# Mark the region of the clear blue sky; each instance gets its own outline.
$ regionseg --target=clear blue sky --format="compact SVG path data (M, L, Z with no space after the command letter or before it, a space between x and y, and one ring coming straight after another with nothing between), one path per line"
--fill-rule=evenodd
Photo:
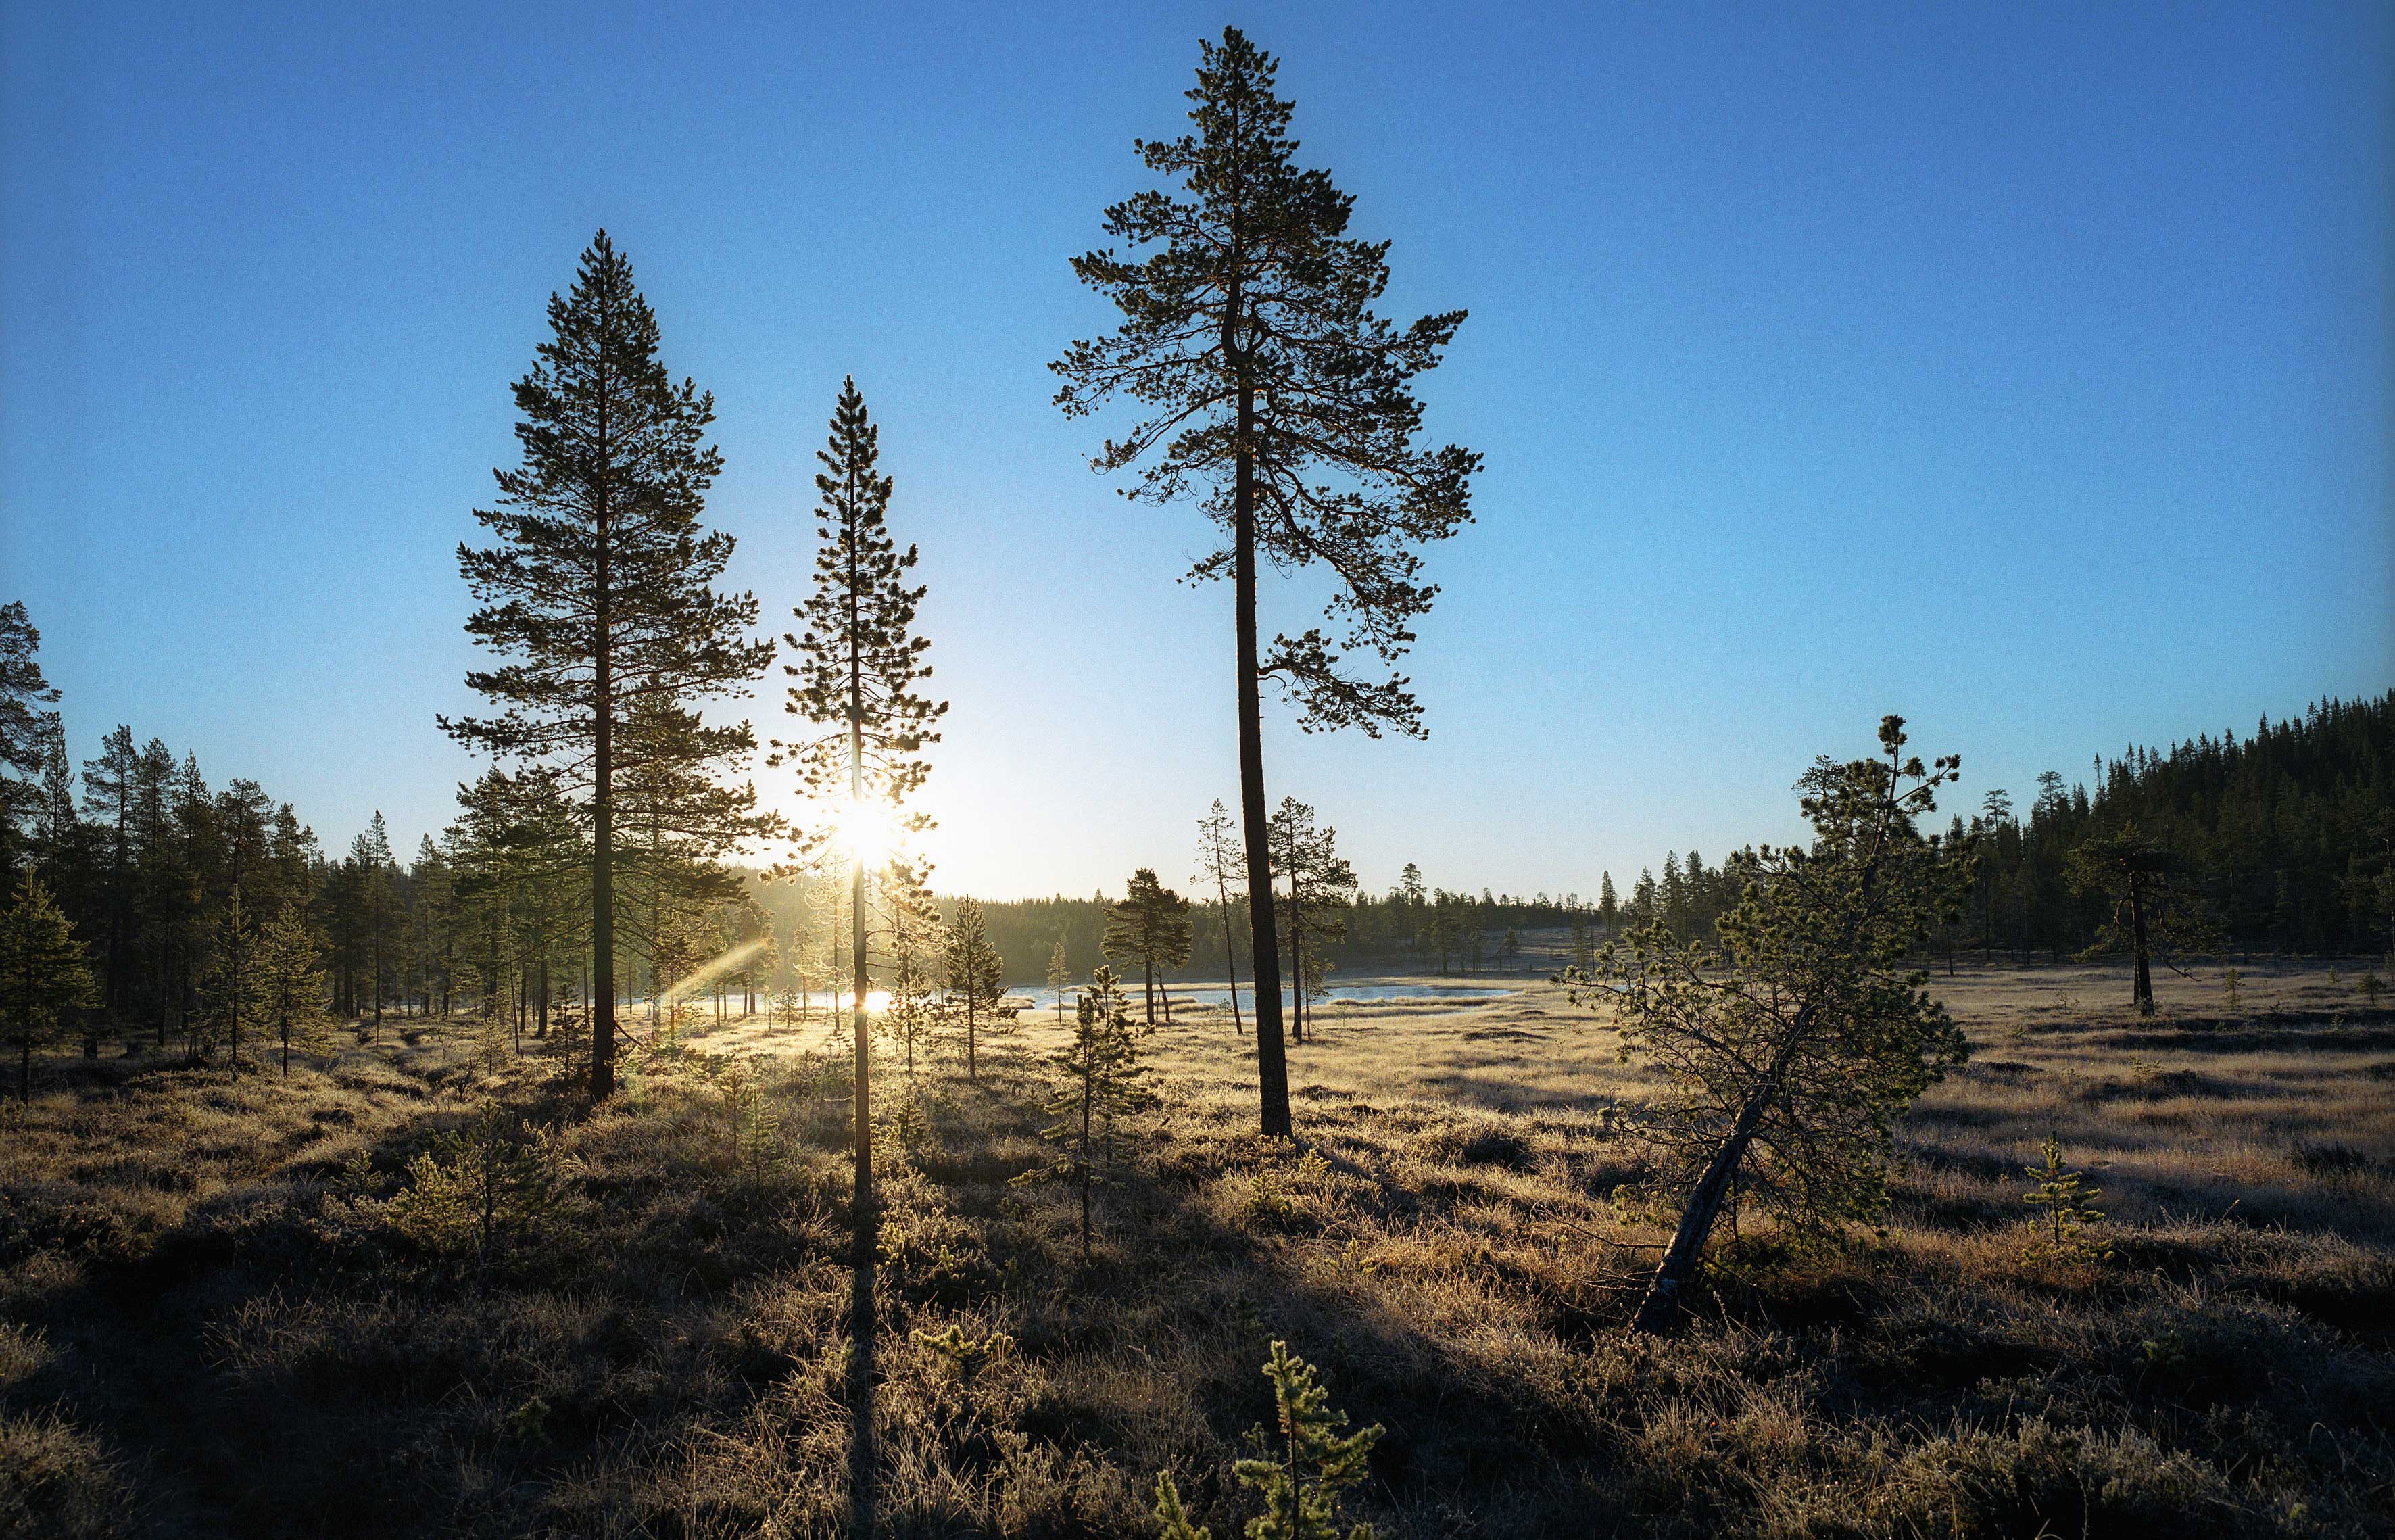
M1206 538L1195 513L1127 509L1084 464L1099 430L1057 416L1045 363L1109 315L1067 272L1108 201L1145 184L1130 139L1177 131L1198 37L1237 21L1280 56L1305 153L1356 195L1359 230L1395 241L1390 310L1470 309L1449 365L1425 383L1433 433L1485 451L1476 524L1432 557L1443 592L1412 666L1433 733L1426 744L1267 732L1269 786L1317 803L1377 888L1410 858L1437 884L1560 892L1792 830L1791 780L1817 751L1861 751L1881 711L1906 712L1923 749L1964 755L1965 799L2115 751L2395 684L2395 346L2390 13L2367 3L2311 6L1317 7L7 7L0 45L0 586L31 604L79 758L119 721L294 802L335 851L379 806L409 850L475 767L432 724L469 704L457 547L513 446L509 392L595 227L626 247L661 319L669 366L716 392L726 466L710 513L741 540L734 577L784 617L807 576L811 459L844 371L879 415L901 534L921 543L938 681L954 704L933 781L945 887L998 895L1115 887L1134 863L1184 875L1196 815L1235 790L1226 591L1174 583ZM1267 623L1305 623L1303 583L1284 590Z

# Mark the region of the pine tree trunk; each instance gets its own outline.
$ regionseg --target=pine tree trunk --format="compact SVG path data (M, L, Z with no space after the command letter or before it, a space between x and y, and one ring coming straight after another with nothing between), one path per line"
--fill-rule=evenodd
M1223 883L1218 866L1218 893L1224 932L1225 954L1230 1003L1234 1017L1235 1034L1245 1035L1237 995L1237 985L1233 926L1226 888Z
M613 839L613 657L610 488L603 483L597 490L595 519L593 674L593 743L592 1017L590 1092L594 1100L604 1100L615 1091L615 1003ZM605 358L600 360L598 450L603 463L609 448ZM607 320L602 307L602 336Z
M867 1020L868 962L866 912L867 881L864 854L852 840L852 941L853 1061L854 1223L855 1267L860 1274L872 1266L876 1249L876 1224L872 1190L868 1025ZM862 682L861 625L856 534L846 530L849 678L848 705L852 818L862 816L864 791L862 762L865 698ZM852 456L846 507L856 508L862 494Z
M609 672L603 650L598 670L600 708L596 736L593 806L593 927L590 1004L592 1009L590 1093L594 1100L603 1100L615 1091L615 1004L612 792L612 735L605 704Z
M1237 696L1243 824L1248 869L1262 1133L1271 1137L1293 1135L1281 1016L1280 971L1269 856L1269 822L1262 757L1255 536L1250 435L1253 430L1252 391L1243 378L1238 392L1237 463L1234 512ZM1226 354L1235 345L1238 306L1235 296L1223 328Z
M1741 1107L1739 1117L1689 1196L1673 1239L1654 1274L1631 1327L1632 1334L1661 1334L1672 1331L1679 1321L1685 1287L1693 1278L1709 1234L1765 1113L1780 1094L1781 1080L1796 1048L1807 1033L1815 1011L1807 1004L1800 1012L1763 1082Z
M2153 1015L2154 1007L2150 964L2149 940L2142 901L2143 896L2139 881L2133 875L2129 885L2128 903L2131 909L2134 954L2133 1004L2141 1015Z

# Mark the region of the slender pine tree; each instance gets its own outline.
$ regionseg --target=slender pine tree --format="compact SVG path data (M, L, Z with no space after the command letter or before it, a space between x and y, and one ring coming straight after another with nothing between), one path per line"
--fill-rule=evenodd
M796 656L785 709L814 728L813 736L774 744L774 763L791 763L817 816L800 830L801 863L845 857L850 878L854 1192L853 1204L852 1393L869 1397L877 1325L873 1286L878 1240L872 1179L867 868L881 864L893 906L921 903L921 869L890 850L930 827L930 819L906 806L930 772L924 750L939 740L935 725L947 708L918 691L930 673L928 640L915 633L916 610L926 591L906 581L918 558L913 545L900 551L886 524L893 482L878 469L878 431L852 378L843 380L816 479L819 545L813 591L795 613L801 628L784 638ZM872 1534L877 1520L869 1424L852 1453L852 1528L860 1538Z
M260 1030L271 1034L279 1045L282 1075L287 1081L292 1049L321 1048L327 1041L330 1023L324 1011L324 976L317 964L321 941L297 904L286 900L274 917L258 931L254 957L254 994Z
M1269 1135L1291 1133L1267 850L1260 687L1269 678L1301 707L1304 728L1422 733L1421 710L1401 674L1369 683L1344 669L1339 648L1367 648L1387 664L1401 657L1436 591L1422 580L1418 545L1449 537L1470 519L1468 484L1480 457L1458 445L1425 451L1414 445L1422 412L1409 382L1436 365L1464 312L1436 313L1398 328L1372 312L1387 283L1386 246L1347 235L1352 201L1324 172L1297 166L1289 102L1273 95L1277 63L1233 27L1203 45L1190 115L1196 133L1134 145L1150 170L1181 180L1187 196L1145 191L1105 210L1104 231L1145 257L1097 249L1073 260L1076 275L1121 309L1124 325L1108 338L1074 343L1052 367L1065 380L1055 400L1069 417L1088 415L1119 393L1148 414L1092 460L1107 473L1149 461L1128 497L1158 504L1197 495L1225 542L1194 565L1192 578L1233 581L1237 709L1254 964L1262 1129ZM1327 614L1346 631L1337 645L1318 628L1259 646L1256 612L1258 552L1283 568L1321 564L1334 579Z
M1245 1035L1239 1010L1230 884L1241 872L1246 863L1235 825L1224 804L1218 799L1198 821L1198 870L1192 881L1211 883L1216 887L1219 911L1223 926L1226 975L1236 1034Z
M988 939L986 917L979 901L967 896L958 902L955 917L946 931L943 957L943 982L952 1003L960 1003L965 1013L968 1079L977 1079L977 1047L981 1016L994 1012L1004 997L1002 959Z

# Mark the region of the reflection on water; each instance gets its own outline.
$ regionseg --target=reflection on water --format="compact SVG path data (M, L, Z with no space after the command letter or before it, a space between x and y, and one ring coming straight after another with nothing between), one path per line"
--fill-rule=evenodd
M1401 983L1334 985L1329 989L1327 998L1330 1003L1353 1003L1449 1001L1460 1002L1475 1002L1516 993L1515 989L1495 986ZM1175 1004L1221 1005L1229 1002L1232 990L1223 984L1175 985L1169 991ZM1022 986L1010 990L1013 996L1028 998L1042 1005L1053 1004L1052 993L1043 988ZM1252 1003L1254 990L1243 985L1237 989L1238 1001L1243 1009ZM1135 985L1124 991L1136 1005L1144 1001L1144 990ZM1285 1006L1291 998L1286 989L1282 994ZM1159 1005L1166 989L1159 985ZM1073 992L1068 989L1065 1001L1070 1003Z
M808 997L807 1007L808 1011L826 1010L843 1012L850 1010L853 996L853 990L844 990L829 995L819 992ZM872 989L867 991L866 1007L868 1014L877 1015L886 1012L890 1003L890 993L887 989Z

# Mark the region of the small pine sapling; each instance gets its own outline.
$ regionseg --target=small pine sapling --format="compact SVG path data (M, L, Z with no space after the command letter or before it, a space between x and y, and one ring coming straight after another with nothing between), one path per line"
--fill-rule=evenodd
M591 1040L591 1019L588 1005L577 998L562 1002L552 1012L552 1020L558 1077L563 1084L570 1087L577 1082L577 1075L587 1079L588 1062Z
M1274 1384L1277 1427L1254 1427L1247 1437L1257 1455L1237 1461L1235 1469L1240 1484L1262 1494L1266 1510L1245 1527L1249 1540L1342 1540L1336 1525L1341 1494L1365 1480L1370 1451L1385 1430L1379 1424L1344 1435L1348 1414L1330 1408L1315 1367L1290 1353L1284 1341L1275 1340L1262 1373ZM1169 1473L1158 1476L1157 1514L1164 1540L1211 1540L1211 1531L1192 1525ZM1374 1540L1373 1526L1358 1521L1345 1532L1345 1540Z
M386 1206L385 1221L405 1237L430 1251L446 1254L472 1248L486 1259L495 1239L509 1227L525 1230L550 1214L561 1198L556 1136L523 1121L512 1131L497 1103L485 1097L474 1123L463 1132L443 1135L408 1164L408 1185Z
M992 1359L1001 1356L1015 1346L1013 1337L999 1331L978 1338L968 1336L959 1323L952 1322L940 1334L918 1329L910 1334L913 1341L936 1354L959 1383L970 1383L979 1369Z
M2100 1195L2100 1189L2084 1185L2083 1174L2066 1168L2058 1136L2050 1133L2041 1147L2042 1163L2025 1168L2034 1186L2024 1197L2025 1203L2046 1210L2044 1220L2038 1225L2042 1232L2031 1244L2031 1255L2062 1260L2110 1255L2109 1247L2081 1238L2086 1229L2104 1216L2092 1201Z
M2364 973L2358 984L2359 990L2363 996L2368 1006L2375 1010L2387 987L2381 976L2375 969Z
M1081 1251L1085 1263L1092 1254L1092 1189L1102 1181L1101 1144L1110 1145L1112 1133L1120 1119L1152 1105L1155 1098L1144 1083L1147 1073L1130 1019L1128 1002L1112 970L1103 965L1094 972L1092 986L1080 991L1072 1038L1048 1059L1065 1077L1057 1095L1043 1107L1058 1119L1041 1133L1060 1151L1051 1165L1025 1174L1017 1181L1062 1180L1078 1188Z
M2228 1012L2232 1016L2239 1014L2243 978L2238 969L2231 968L2225 971L2221 976L2220 983Z
M715 1072L716 1086L728 1126L731 1166L734 1172L746 1170L761 1175L778 1167L783 1160L778 1117L766 1092L765 1080L752 1055L737 1053L721 1061Z

